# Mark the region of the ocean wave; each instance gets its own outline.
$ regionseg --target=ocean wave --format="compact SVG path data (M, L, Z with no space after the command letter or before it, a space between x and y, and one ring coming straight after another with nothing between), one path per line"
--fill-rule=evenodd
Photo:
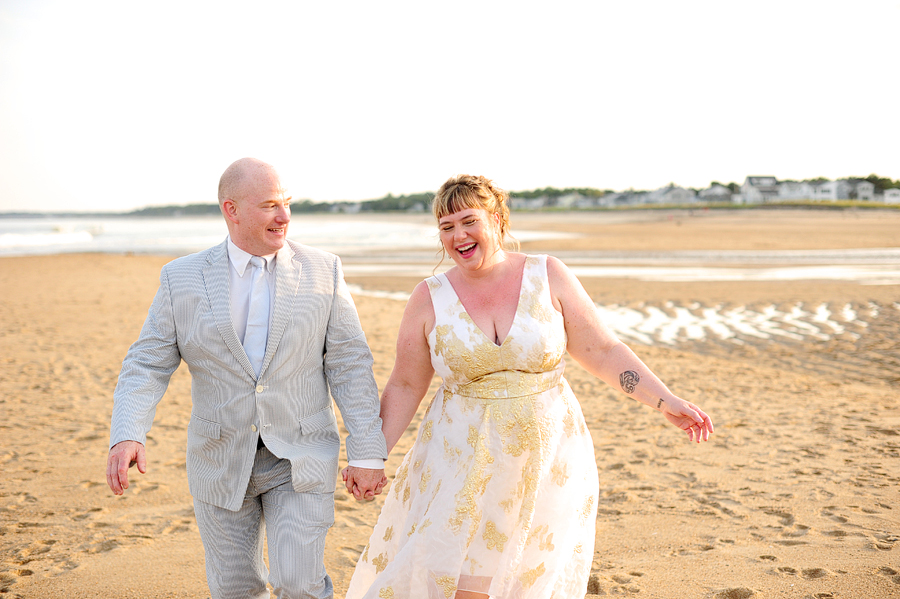
M61 231L46 233L0 233L0 248L6 249L29 248L38 248L50 246L91 244L95 237L88 231Z

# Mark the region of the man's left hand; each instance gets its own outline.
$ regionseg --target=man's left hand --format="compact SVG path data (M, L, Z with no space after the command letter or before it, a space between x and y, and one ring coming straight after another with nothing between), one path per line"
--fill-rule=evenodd
M342 472L342 477L348 492L352 494L356 500L363 500L372 501L376 495L380 494L383 488L388 483L383 469L371 469L348 466Z

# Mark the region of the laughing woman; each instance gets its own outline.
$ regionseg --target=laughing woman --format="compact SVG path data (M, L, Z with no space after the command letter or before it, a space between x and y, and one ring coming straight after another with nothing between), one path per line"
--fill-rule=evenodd
M483 177L464 175L447 180L436 195L433 206L443 248L456 266L417 285L405 310L399 333L396 364L382 396L383 431L390 451L411 422L436 371L443 380L424 417L415 442L398 469L376 527L351 580L348 598L511 599L583 596L593 557L598 481L593 445L580 407L563 374L566 351L588 371L660 413L694 441L707 440L714 424L699 407L674 395L599 319L593 303L575 276L559 260L543 255L527 255L503 249L509 226L508 195Z

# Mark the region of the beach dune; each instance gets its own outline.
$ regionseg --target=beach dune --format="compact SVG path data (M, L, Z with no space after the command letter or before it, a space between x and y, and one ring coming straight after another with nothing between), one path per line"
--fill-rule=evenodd
M717 429L709 444L693 444L655 413L600 382L568 359L566 375L581 403L594 440L600 484L595 553L586 595L734 599L773 597L824 598L900 597L900 284L867 285L840 280L663 282L626 277L581 279L596 303L675 323L682 314L693 315L695 331L674 328L669 336L645 326L648 343L628 341L675 393L697 402L712 416ZM148 440L149 471L143 476L132 470L131 487L123 497L113 497L104 480L112 393L124 354L137 336L168 256L76 255L0 258L0 596L23 598L208 598L202 550L186 481L184 459L191 381L184 366L175 373ZM536 252L712 250L900 248L900 211L642 212L641 213L630 219L575 214L513 215L513 226L579 233L579 238L527 242L523 249ZM376 291L410 292L420 278L373 273L348 276L375 360L375 379L382 388L394 364L396 333L405 303ZM336 489L336 522L328 537L326 564L341 598L384 499L358 504L340 488ZM401 440L386 466L391 476L414 439L414 427ZM718 335L711 316L703 325L703 315L732 315L730 333ZM345 256L349 273L355 257Z

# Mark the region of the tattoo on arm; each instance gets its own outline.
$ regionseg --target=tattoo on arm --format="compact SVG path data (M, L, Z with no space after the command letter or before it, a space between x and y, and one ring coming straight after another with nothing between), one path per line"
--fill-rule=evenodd
M660 397L658 403L656 407L658 409L660 408L662 403L664 403L664 400L661 398Z
M636 371L623 371L619 376L620 384L623 390L628 394L633 393L637 384L640 380L640 376Z

